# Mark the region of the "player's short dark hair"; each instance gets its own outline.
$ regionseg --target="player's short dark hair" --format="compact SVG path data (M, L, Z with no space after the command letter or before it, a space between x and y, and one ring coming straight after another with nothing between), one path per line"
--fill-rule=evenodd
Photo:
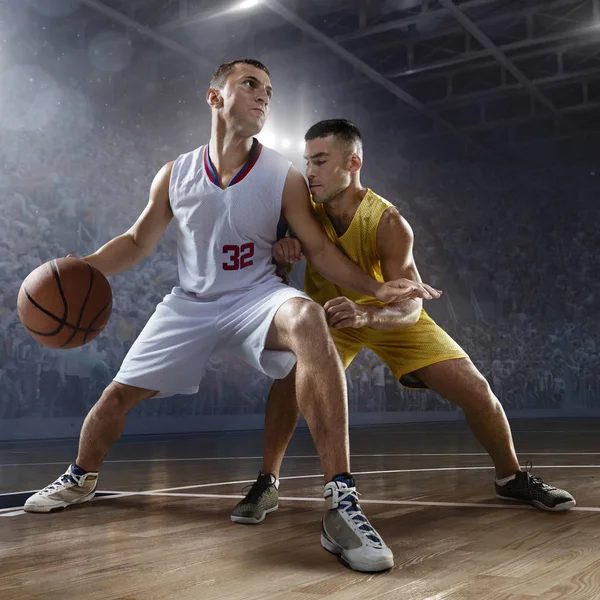
M226 82L228 77L238 64L244 64L252 66L265 72L270 78L270 73L266 66L258 60L252 59L237 59L221 64L213 73L211 78L210 87L216 89L222 89Z
M333 136L338 140L353 145L362 153L362 136L360 131L356 124L351 121L344 119L330 119L318 122L309 128L305 135L305 141L308 141L329 136Z

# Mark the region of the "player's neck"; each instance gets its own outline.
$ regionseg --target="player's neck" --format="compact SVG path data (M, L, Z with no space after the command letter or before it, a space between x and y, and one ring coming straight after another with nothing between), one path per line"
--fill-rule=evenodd
M246 163L252 147L253 141L253 137L240 136L239 134L228 132L221 126L217 123L213 123L209 147L209 152L211 161L218 175L232 171L238 170Z
M354 216L367 192L367 189L363 188L361 184L357 183L348 187L339 194L324 204L325 211L330 219L334 219L339 222L350 222Z

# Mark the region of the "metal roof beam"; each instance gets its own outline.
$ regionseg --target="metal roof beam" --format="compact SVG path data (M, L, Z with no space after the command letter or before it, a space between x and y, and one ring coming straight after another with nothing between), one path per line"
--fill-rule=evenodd
M562 115L554 105L515 65L506 55L503 51L498 48L487 35L482 32L477 25L454 4L453 0L438 0L438 2L448 10L464 28L473 37L496 58L496 60L522 84L528 89L531 95L550 111L557 121L563 122Z
M97 0L77 0L82 4L92 9L114 21L132 29L136 30L139 34L152 40L163 47L183 56L197 65L203 67L207 67L213 69L214 65L205 58L189 49L177 42L157 32L137 21Z
M457 106L468 104L474 102L486 100L509 95L513 92L523 90L524 86L520 83L514 83L512 84L504 84L492 89L454 96L443 99L427 102L426 105L433 108ZM584 70L569 72L542 77L531 80L532 84L539 86L554 86L574 80L579 80L583 78L592 78L600 74L600 67L597 67Z
M591 44L598 44L600 41L593 38L585 38L577 40L576 39L557 46L537 50L516 56L512 60L519 61L542 56L559 55L564 52L571 49L584 47ZM492 59L477 64L473 64L442 73L426 75L414 80L419 83L430 81L444 77L449 77L495 66L499 66L496 60ZM350 88L358 88L369 84L368 79L357 79L335 84L321 88L322 91ZM384 73L385 78L392 78L392 73Z
M498 50L504 52L523 49L548 43L560 42L570 38L591 35L590 42L595 42L598 38L598 26L588 26L545 36L512 42L501 46L497 46ZM468 63L494 54L489 49L485 48L481 50L472 51L447 60L439 61L414 67L410 69L403 69L386 73L385 76L389 78L396 78L423 73L435 70ZM553 49L548 49L549 54Z
M435 124L462 137L453 125L443 119L434 111L428 108L424 104L390 81L377 71L348 51L335 41L318 30L275 0L264 0L263 4L307 35L327 47L338 56L350 64L357 70L407 104L419 112L432 119ZM469 143L473 143L469 140L464 138Z
M423 4L420 12L413 16L395 20L345 34L334 37L333 40L339 43L351 40L360 39L369 36L374 35L401 28L417 23L425 18L437 18L449 15L446 9L428 10L423 10ZM498 4L500 0L470 0L460 5L466 9L494 4Z

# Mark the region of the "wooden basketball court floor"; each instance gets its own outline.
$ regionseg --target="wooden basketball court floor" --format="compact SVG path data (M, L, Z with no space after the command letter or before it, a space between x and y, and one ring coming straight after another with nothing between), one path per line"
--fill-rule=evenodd
M357 428L351 431L353 465L364 510L395 553L395 567L387 573L369 575L351 571L322 549L319 542L322 484L319 462L307 431L298 429L283 465L280 508L257 527L233 524L228 517L244 486L252 481L260 468L261 431L123 438L112 450L102 470L99 489L108 494L82 506L48 514L26 514L20 509L26 496L60 475L75 455L76 440L0 443L0 599L5 600L60 600L68 598L103 600L156 600L239 599L316 600L320 598L402 600L592 600L600 598L600 446L600 420L526 420L512 423L521 462L532 461L535 474L574 493L579 505L568 513L545 513L529 507L506 504L494 498L492 463L463 424L410 424Z

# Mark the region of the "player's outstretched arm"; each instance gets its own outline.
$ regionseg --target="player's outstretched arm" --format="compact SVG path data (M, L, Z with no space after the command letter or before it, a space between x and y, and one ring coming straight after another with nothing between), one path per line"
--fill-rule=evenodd
M370 306L357 304L344 296L328 301L325 306L329 326L335 329L369 327L375 329L403 329L418 323L422 310L422 298L407 299L390 303L384 306ZM422 282L414 260L413 251L414 236L411 227L395 208L389 207L379 221L376 241L383 276L386 282L403 279Z
M148 204L130 229L121 235L114 238L92 254L82 259L99 269L106 276L110 276L132 268L151 253L173 217L169 199L169 186L173 161L163 166L155 177L151 185Z
M283 215L290 227L301 244L305 256L322 276L336 285L357 291L362 294L373 296L384 302L401 300L409 298L421 298L430 299L440 297L438 292L424 283L403 279L390 281L383 284L375 280L349 259L330 241L322 230L311 206L309 192L303 177L298 170L293 167L289 171L283 193L282 206Z

